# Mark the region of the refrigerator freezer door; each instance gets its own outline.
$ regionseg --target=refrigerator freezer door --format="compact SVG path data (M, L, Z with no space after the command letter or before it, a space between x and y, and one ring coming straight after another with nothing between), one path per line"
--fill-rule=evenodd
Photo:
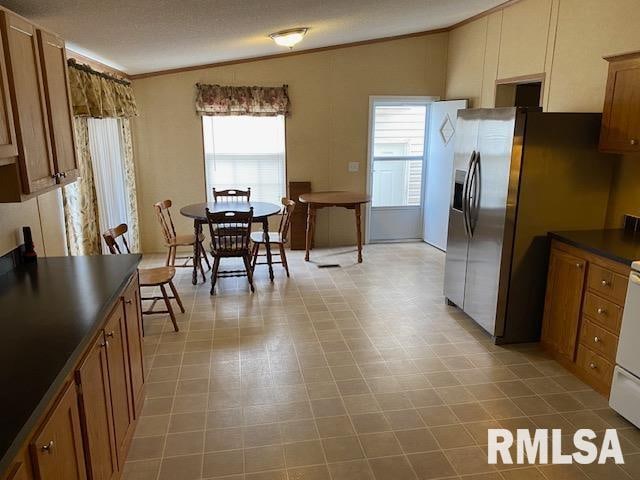
M515 124L517 111L514 107L498 109L484 110L485 116L480 123L478 137L478 154L470 191L472 208L470 213L472 232L468 247L464 305L464 311L480 325L492 335L496 335L496 317L498 310L498 300L501 288L507 288L506 281L502 286L500 280L502 258L509 258L510 252L503 252L510 185Z
M468 242L468 237L465 224L463 206L466 202L465 196L469 169L472 157L476 149L477 143L479 123L479 116L472 110L460 110L456 124L456 131L454 161L454 175L450 206L445 268L444 293L446 298L463 309Z

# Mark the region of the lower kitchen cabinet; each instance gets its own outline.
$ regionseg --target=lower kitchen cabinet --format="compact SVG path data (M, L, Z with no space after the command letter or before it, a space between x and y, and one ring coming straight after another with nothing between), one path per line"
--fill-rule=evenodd
M77 371L77 380L80 387L80 401L88 470L92 479L108 480L115 477L117 473L117 457L114 437L113 420L113 414L111 402L111 392L107 359L107 344L102 333L99 338L94 342L88 354Z
M49 416L30 445L33 459L34 470L39 480L82 480L87 478L85 466L84 451L76 391L76 387L71 381L57 403L53 408ZM25 480L30 478L26 464L20 464L17 468L14 475L7 478L15 480Z
M139 416L142 409L144 398L144 356L142 339L143 335L141 317L141 303L139 285L137 277L135 277L125 291L123 298L125 307L126 332L129 357L129 365L133 408L135 419Z
M550 257L547 285L547 298L545 306L542 335L542 342L559 355L569 360L573 359L579 326L582 297L586 274L586 261L583 259L558 249L552 249Z
M604 394L609 394L614 366L630 267L553 239L551 248L541 343L558 361L592 387Z
M119 304L109 317L104 330L105 348L107 360L109 387L111 394L111 401L114 435L119 470L123 467L129 441L133 433L134 418L129 369L129 353L127 347L125 313L123 305Z

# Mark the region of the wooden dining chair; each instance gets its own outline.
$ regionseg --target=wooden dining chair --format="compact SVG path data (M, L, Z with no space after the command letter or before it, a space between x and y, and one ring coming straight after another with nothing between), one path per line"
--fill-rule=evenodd
M285 247L288 242L288 236L290 228L291 217L296 205L295 201L287 198L283 197L281 201L283 206L282 214L278 230L277 232L269 232L269 241L270 245L278 248L277 253L272 247L272 255L276 255L280 257L280 261L272 261L272 263L278 263L282 264L286 272L287 277L290 277L285 250ZM250 237L252 242L252 271L254 271L256 265L267 265L267 262L258 262L258 257L263 257L267 255L259 253L261 246L266 244L265 236L263 231L257 231L251 233Z
M154 204L154 207L158 221L161 227L165 241L165 246L169 248L165 265L170 266L184 268L193 268L193 263L189 265L189 261L196 262L192 255L177 257L177 251L178 247L190 247L194 248L194 242L199 250L198 266L205 281L206 278L202 264L202 258L206 262L208 269L212 268L204 247L204 236L201 232L196 239L196 234L177 235L171 214L172 200L165 200ZM176 264L176 259L180 260L184 260L184 263Z
M250 242L251 226L253 218L253 207L248 211L233 211L211 212L207 207L206 212L212 242L211 244L214 260L211 277L211 295L215 294L215 285L218 278L247 276L251 292L255 292L251 267L250 248ZM242 258L244 265L244 270L229 270L223 271L219 270L222 258Z
M234 189L218 190L217 191L215 187L212 189L213 193L214 202L222 201L225 202L249 202L251 194L251 188L249 187L245 190Z
M159 287L163 296L140 297L142 301L151 301L152 303L148 309L142 311L143 315L162 314L169 314L175 330L177 333L179 329L176 319L170 300L174 298L182 313L186 312L173 281L176 271L174 267L170 266L162 267L139 269L139 283L141 288L148 287ZM127 224L121 224L103 233L103 237L111 254L119 254L124 253L117 241L120 237L125 253L131 253L125 234L128 230ZM167 310L154 310L156 303L161 300L163 300ZM168 295L166 288L167 284L172 292L171 296Z

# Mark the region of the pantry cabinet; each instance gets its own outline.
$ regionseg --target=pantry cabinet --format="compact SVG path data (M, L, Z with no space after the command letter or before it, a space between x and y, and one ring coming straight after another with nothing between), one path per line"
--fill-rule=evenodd
M542 345L563 365L597 390L608 395L610 389L616 354L630 267L625 264L617 262L553 239L550 257L541 340Z
M69 90L63 41L51 34L38 28L23 18L6 10L0 10L0 32L2 52L0 59L0 80L2 82L0 96L0 202L19 202L50 190L57 186L74 180L77 176L77 168Z
M627 153L640 152L640 52L613 56L604 58L609 62L608 77L603 112L600 142L600 150L608 152L621 153Z

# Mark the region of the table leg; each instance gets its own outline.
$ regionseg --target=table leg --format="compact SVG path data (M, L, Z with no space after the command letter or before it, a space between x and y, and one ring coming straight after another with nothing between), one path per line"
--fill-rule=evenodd
M269 228L268 217L265 217L262 223L263 225L263 229L264 237L266 252L269 274L271 282L273 282L274 278L272 259L271 247L269 235Z
M194 230L195 240L193 248L193 257L192 259L193 263L192 282L193 286L197 284L198 270L200 251L198 239L201 231L201 226L200 221L194 220Z
M307 209L306 241L305 250L305 261L309 261L309 255L313 239L313 235L315 227L315 216L316 214L315 209L311 203L309 203Z
M355 210L356 222L357 239L358 255L358 263L362 263L362 243L361 220L361 208L360 204L356 204L354 210Z

